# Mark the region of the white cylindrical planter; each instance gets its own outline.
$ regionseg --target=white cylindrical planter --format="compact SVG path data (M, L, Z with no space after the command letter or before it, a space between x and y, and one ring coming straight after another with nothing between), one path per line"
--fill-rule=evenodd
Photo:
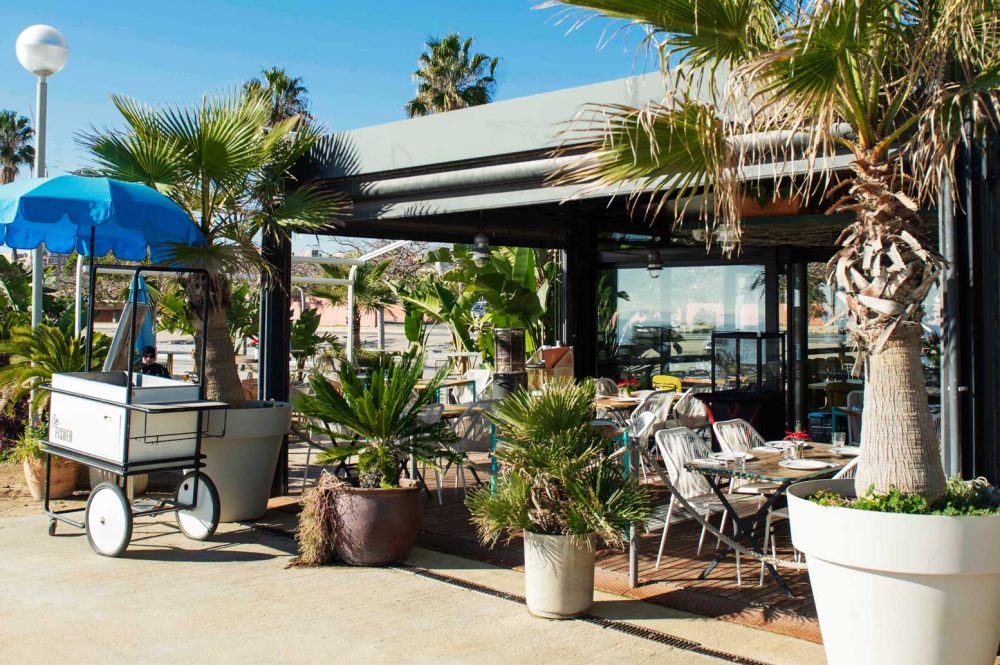
M828 480L797 483L787 490L793 545L805 554L828 662L832 665L993 665L1000 640L1000 517L954 517L898 514L819 506L807 498L824 489L844 495L854 495L854 480Z
M284 402L276 403L248 401L245 408L213 412L210 429L213 433L221 430L225 418L225 436L221 438L205 437L202 442L202 452L206 455L204 471L215 483L220 499L220 522L231 522L257 519L265 513L283 438L289 431L292 405Z
M595 550L589 539L558 535L537 534L525 531L524 535L526 603L530 612L534 615L546 618L561 619L574 617L587 612L593 603Z
M149 482L149 477L147 473L128 477L128 492L127 497L132 500L146 492ZM114 482L118 482L119 476L113 473L92 467L88 467L88 471L90 487L92 489L96 488L98 484L105 481Z

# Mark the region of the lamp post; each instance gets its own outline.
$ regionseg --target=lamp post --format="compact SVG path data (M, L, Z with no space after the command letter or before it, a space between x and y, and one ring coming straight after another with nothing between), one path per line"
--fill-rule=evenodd
M65 37L56 29L50 26L39 24L28 27L22 31L16 40L16 55L21 65L28 71L38 77L36 113L36 140L34 173L35 177L45 177L45 152L47 101L47 78L59 72L67 62L69 50ZM42 321L43 307L43 271L42 248L40 244L34 251L32 262L32 326L36 327Z

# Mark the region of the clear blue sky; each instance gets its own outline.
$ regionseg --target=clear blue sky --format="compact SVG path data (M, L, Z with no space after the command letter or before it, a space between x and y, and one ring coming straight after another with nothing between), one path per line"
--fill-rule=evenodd
M49 174L73 170L86 162L74 143L74 133L91 125L118 125L108 93L123 93L152 104L196 102L204 92L235 86L270 66L283 66L306 83L315 117L334 131L402 119L402 107L414 91L411 75L425 39L455 31L474 37L476 50L501 57L497 100L623 77L646 66L633 55L640 34L620 35L598 49L617 25L596 19L567 35L567 25L555 25L558 10L533 10L538 0L504 0L492 3L452 0L388 0L364 2L285 0L281 2L252 3L247 0L171 0L156 3L139 0L36 0L3 2L0 11L0 109L10 108L28 116L34 105L34 78L20 67L14 53L15 38L23 28L36 23L52 24L66 35L71 51L67 67L49 81Z

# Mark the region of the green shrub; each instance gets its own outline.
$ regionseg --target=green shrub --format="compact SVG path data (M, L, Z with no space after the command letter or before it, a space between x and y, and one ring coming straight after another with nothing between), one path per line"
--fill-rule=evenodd
M832 507L843 507L876 512L952 516L979 516L1000 514L1000 491L982 478L967 482L956 477L948 481L945 494L941 499L933 504L928 504L923 496L904 494L894 487L886 494L876 494L871 487L865 495L858 497L844 497L835 493L822 491L810 497L811 501L820 505Z
M487 486L471 492L466 500L482 541L491 544L506 536L507 541L526 530L538 534L581 536L596 534L612 546L622 545L630 523L644 521L650 513L651 499L648 489L627 473L622 455L611 455L613 444L601 431L592 426L594 387L590 381L579 383L550 383L540 395L532 395L523 389L503 399L490 416L499 431L495 455L503 467L492 490Z
M44 453L40 443L47 437L47 425L28 426L12 446L4 450L2 461L7 463L18 464L28 460L44 460Z

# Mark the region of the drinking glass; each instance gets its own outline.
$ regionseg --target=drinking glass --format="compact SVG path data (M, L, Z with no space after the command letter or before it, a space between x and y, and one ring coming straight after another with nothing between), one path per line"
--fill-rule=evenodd
M841 447L846 444L846 433L842 432L833 432L831 438L831 442L834 446Z

